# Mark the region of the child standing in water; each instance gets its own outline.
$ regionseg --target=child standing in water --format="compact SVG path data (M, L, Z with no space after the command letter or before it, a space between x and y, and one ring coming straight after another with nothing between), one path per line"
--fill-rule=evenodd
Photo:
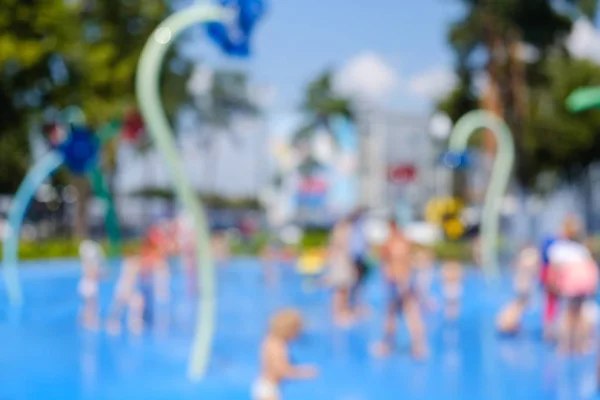
M516 298L504 308L498 316L497 321L497 327L500 332L508 334L517 332L520 326L523 314L529 302L534 289L540 262L540 255L536 248L532 246L528 246L521 251L518 256L515 265L514 287L516 294Z
M154 316L153 309L156 295L160 303L168 301L170 293L170 275L166 258L171 252L175 251L176 236L174 231L170 234L173 225L166 224L162 226L154 226L150 228L143 242L138 256L129 257L124 260L122 270L115 291L115 297L107 323L108 333L117 334L121 331L121 318L127 310L128 326L130 331L137 334L141 333L146 325L152 325Z
M144 299L137 287L137 283L140 266L140 258L137 256L124 258L122 269L116 285L114 298L107 322L107 331L111 334L115 335L121 333L121 321L123 314L127 312L128 326L129 330L134 333L141 333L144 325L143 318L143 314L145 306Z
M138 278L138 287L144 303L143 314L143 320L146 325L152 325L154 321L154 308L156 304L164 304L168 302L170 298L170 272L167 258L172 249L173 243L176 243L177 236L169 237L167 228L169 225L155 225L149 229L140 251Z
M559 349L563 352L568 353L572 352L583 353L590 349L590 332L589 325L584 312L584 303L589 299L593 298L596 293L598 284L598 268L589 251L585 246L572 240L559 240L552 245L549 250L549 274L547 282L552 291L559 294L566 304L564 320L559 331Z
M365 219L366 209L360 207L348 218L351 225L351 235L349 247L354 267L356 271L356 279L350 294L350 300L356 310L360 311L362 307L360 299L361 294L368 272L368 259L369 245L365 233Z
M416 294L419 301L424 308L428 310L432 310L436 308L436 302L431 296L431 287L435 278L434 261L435 257L432 250L421 246L415 249L414 260Z
M442 267L442 285L445 307L445 317L450 320L454 320L458 318L460 311L462 292L462 265L456 261L446 261Z
M556 290L555 286L550 283L552 271L550 267L550 258L549 253L554 244L561 240L577 240L580 233L580 224L577 218L572 215L568 215L564 221L559 234L553 237L549 237L543 242L541 250L541 263L540 278L545 294L543 313L543 324L544 338L547 340L552 340L556 338L556 329L555 322L558 315L559 307L559 294Z
M253 400L280 400L281 398L279 387L281 382L288 379L311 379L317 376L317 369L312 366L295 366L291 364L289 353L289 343L298 337L302 329L302 319L299 313L294 310L286 310L278 313L271 320L268 333L261 347L261 374L253 386L252 391L252 396Z
M83 306L81 318L83 327L90 329L97 329L99 326L99 308L98 304L99 288L99 281L103 264L105 259L103 250L99 244L90 240L85 240L80 244L79 253L82 265L82 277L78 287L78 291L83 301Z
M171 275L167 258L176 252L178 247L177 232L175 223L166 222L150 228L141 251L142 259L142 273L141 278L145 292L152 296L156 296L156 301L160 304L165 304L169 302L170 298L170 291ZM151 289L149 285L152 285Z
M417 297L414 289L411 265L411 244L400 231L395 221L390 221L390 233L383 252L382 263L385 282L389 292L389 297L385 320L385 335L383 341L376 345L374 350L377 356L388 356L394 348L397 325L397 313L402 312L405 316L412 343L412 355L418 359L425 357L427 353L426 336L425 328L422 319Z
M350 292L356 281L356 270L353 265L349 247L352 230L351 222L347 219L343 219L334 227L330 241L328 255L328 263L329 267L327 277L328 284L332 286L334 291L332 309L334 321L339 325L345 326L352 322L353 316L350 301Z

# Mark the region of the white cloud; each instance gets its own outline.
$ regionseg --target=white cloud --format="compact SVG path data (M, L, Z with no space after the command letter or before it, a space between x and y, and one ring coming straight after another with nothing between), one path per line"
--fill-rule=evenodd
M600 63L600 32L598 32L590 21L586 19L580 19L575 22L571 33L566 42L567 49L574 57L584 59L589 59Z
M334 88L341 94L352 97L358 100L365 101L380 102L386 100L393 90L398 87L399 79L397 72L387 63L383 57L376 53L372 52L364 52L359 54L347 62L338 72L334 78Z
M408 83L408 90L410 94L431 100L435 100L439 99L450 92L455 86L457 82L457 78L454 72L449 67L434 67L434 68L427 70L422 73L412 77Z

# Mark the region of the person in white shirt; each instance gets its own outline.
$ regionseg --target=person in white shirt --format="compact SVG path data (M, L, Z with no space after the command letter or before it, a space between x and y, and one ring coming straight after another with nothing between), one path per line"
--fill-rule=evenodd
M566 307L563 321L560 325L559 340L559 349L563 352L573 352L582 353L590 349L589 337L590 333L589 324L586 320L584 304L596 294L598 283L598 267L588 249L584 245L572 240L560 239L550 246L548 253L550 273L549 278L549 284L560 296L565 302Z

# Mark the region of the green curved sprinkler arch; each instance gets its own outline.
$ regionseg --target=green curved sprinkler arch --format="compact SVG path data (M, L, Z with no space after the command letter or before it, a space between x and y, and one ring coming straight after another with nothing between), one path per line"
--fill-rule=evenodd
M221 7L201 4L192 6L174 14L163 21L151 35L142 52L138 67L136 83L136 93L141 113L147 125L150 134L166 161L178 198L192 218L195 227L199 285L201 289L195 335L188 368L188 377L193 380L201 379L206 371L211 352L214 329L215 307L215 284L214 269L210 247L209 229L203 209L185 173L175 145L174 135L170 126L160 98L159 77L165 55L177 36L188 27L198 23L219 22L225 19L227 12Z
M497 152L485 198L481 225L482 235L482 261L484 270L489 277L498 274L498 248L500 211L502 199L507 189L515 157L514 143L510 130L504 121L493 114L482 109L465 114L456 124L450 136L449 148L450 152L462 153L467 149L468 141L471 136L481 129L487 129L493 133L497 142Z
M56 150L52 150L36 163L20 185L14 197L8 216L8 231L3 238L3 260L4 276L9 302L15 306L21 305L23 301L18 272L18 244L23 220L29 205L40 185L60 167L64 164L65 160L62 154ZM104 202L105 208L105 224L109 239L109 254L114 255L120 251L120 232L117 215L115 210L114 203L99 165L94 164L87 174L95 196ZM85 124L85 116L78 107L72 106L65 109L62 113L63 123L69 125L72 123ZM112 124L107 124L100 130L105 132L99 139L100 144L104 144L108 140L117 135L119 130Z
M23 219L29 204L33 198L37 190L43 182L63 164L63 159L62 155L56 152L50 152L39 160L26 176L14 196L8 216L8 232L5 233L3 239L3 257L4 277L7 290L8 299L11 304L17 306L22 305L22 292L19 280L18 269L18 245Z

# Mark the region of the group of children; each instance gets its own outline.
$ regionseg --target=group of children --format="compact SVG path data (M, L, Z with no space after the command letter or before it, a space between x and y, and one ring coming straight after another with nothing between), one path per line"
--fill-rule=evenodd
M537 286L541 285L544 297L543 316L545 337L556 341L563 352L584 352L590 349L597 315L589 310L596 308L595 297L598 285L598 268L589 250L581 241L581 230L578 221L572 217L567 217L560 235L546 241L540 250L531 246L524 248L516 259L516 270L514 278L515 298L500 313L497 320L498 329L506 334L518 331L523 314ZM385 314L384 339L374 346L375 355L382 356L390 354L395 346L397 316L400 312L404 315L411 340L412 355L417 359L427 355L427 339L421 311L436 305L428 297L434 271L434 260L430 250L411 241L394 222L390 222L390 232L381 252L382 275L388 296ZM297 336L302 326L301 314L291 309L274 315L267 336L261 348L262 372L253 389L254 400L280 400L279 383L285 379L311 378L317 374L316 368L309 366L295 367L289 362L288 343ZM329 266L328 280L333 289L333 318L338 324L345 325L354 320L356 314L350 297L358 280L351 249L353 224L351 219L344 219L334 227L331 237L328 262ZM442 263L441 277L446 319L453 320L459 315L462 295L462 265L455 261ZM565 313L558 313L562 304Z
M516 270L514 283L516 298L498 315L497 324L500 333L514 333L518 331L524 313L539 281L543 293L543 322L544 338L549 341L557 341L560 352L569 353L583 353L589 351L593 342L593 334L596 323L596 302L595 297L598 287L598 267L589 249L583 242L582 231L579 221L574 216L569 216L565 219L560 235L546 239L539 250L534 247L526 247L520 254L515 264Z
M412 340L412 352L415 357L420 358L426 355L427 351L424 326L421 314L421 308L433 309L435 305L430 296L430 290L434 275L434 258L432 252L426 247L415 244L403 233L395 221L390 221L388 237L381 250L381 265L385 288L388 297L385 318L385 339L376 345L374 351L379 355L386 355L393 349L396 329L396 318L399 313L404 314ZM353 253L353 233L356 229L352 218L342 220L333 228L329 249L327 281L333 289L332 309L333 319L338 325L345 326L355 320L357 315L356 302L352 295L362 282L356 264L356 253ZM460 307L460 299L462 291L462 268L459 262L447 262L442 269L442 277L446 316L451 319L456 318Z
M521 321L537 287L541 286L543 294L543 322L545 338L557 341L560 351L581 353L590 349L597 314L589 311L595 307L595 296L598 286L598 268L590 251L582 242L580 223L574 218L568 216L559 235L545 241L540 250L530 245L522 250L516 260L514 282L515 298L498 314L497 327L501 333L518 332ZM170 293L170 278L168 257L181 252L189 273L194 271L195 257L190 225L179 219L152 226L145 237L139 254L124 259L106 326L110 333L120 333L122 317L126 312L128 329L137 334L152 322L152 304L168 302ZM394 350L398 315L403 315L410 335L412 355L418 359L425 357L428 352L423 310L432 310L437 306L430 296L434 270L434 258L431 250L413 241L403 233L395 221L391 221L388 236L381 249L381 267L386 299L383 340L375 344L373 350L376 356L387 356ZM332 313L334 322L341 326L347 326L357 320L361 313L358 298L366 272L367 244L359 213L338 222L332 231L327 259L328 269L326 280L333 290ZM261 373L253 388L253 397L257 400L279 400L279 382L286 379L307 379L316 376L318 370L311 366L294 366L290 361L288 345L302 330L302 318L296 310L286 310L274 315L261 349ZM104 254L99 244L85 240L79 248L84 271L78 289L84 301L81 323L90 330L100 326L98 299ZM456 319L460 311L462 291L462 265L455 261L442 263L441 278L445 317L450 320Z
M110 334L118 334L121 330L121 323L125 313L127 317L127 326L132 333L141 333L145 326L152 324L154 304L166 304L170 298L170 273L168 258L177 253L181 253L184 257L185 270L190 274L194 272L195 256L193 245L189 239L192 235L188 232L190 228L183 218L154 225L148 230L142 242L139 254L124 258L121 270L115 286L113 301L107 318L106 329ZM100 323L98 302L100 278L103 274L102 266L104 261L104 255L100 244L87 240L80 245L80 256L82 263L82 276L79 287L79 293L83 300L81 320L84 327L93 330L99 329Z
M385 289L388 294L385 316L384 339L375 345L373 350L377 356L387 356L394 350L398 313L404 314L411 339L413 357L420 359L428 353L425 327L421 313L423 308L432 309L437 305L429 295L434 276L434 256L427 247L414 244L402 232L396 223L392 220L388 237L381 251L382 271ZM343 327L355 321L361 315L358 296L366 271L366 242L359 219L361 215L356 213L340 221L332 230L328 252L326 281L333 290L332 305L332 315L335 323ZM279 383L286 379L304 379L316 376L317 368L310 366L294 366L289 362L288 345L298 334L302 325L300 314L294 310L284 310L272 318L269 330L261 348L261 373L253 387L253 399L258 400L280 400ZM458 316L462 291L462 265L457 262L448 262L442 266L442 280L445 303L445 315L452 320Z

